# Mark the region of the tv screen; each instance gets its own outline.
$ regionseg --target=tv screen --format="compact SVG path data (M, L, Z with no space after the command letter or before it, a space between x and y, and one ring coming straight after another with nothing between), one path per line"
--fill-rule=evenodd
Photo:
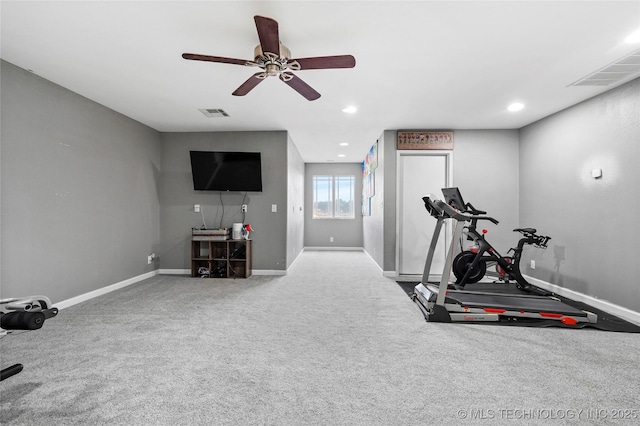
M190 151L191 162L194 190L257 192L262 192L261 165L261 154L257 152L221 152L199 151Z

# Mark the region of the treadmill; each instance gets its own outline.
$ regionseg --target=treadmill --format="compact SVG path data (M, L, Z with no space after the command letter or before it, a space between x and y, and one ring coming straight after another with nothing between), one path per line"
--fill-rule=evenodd
M428 322L496 322L501 321L524 322L533 322L549 320L558 321L558 325L577 326L597 323L597 314L575 308L552 296L520 295L503 294L450 289L449 284L452 260L458 249L457 245L461 237L465 222L475 220L487 220L497 224L497 220L488 216L474 215L467 211L458 188L446 188L442 190L449 203L436 199L431 195L423 197L426 209L437 221L429 249L421 282L414 289L413 299L421 309ZM438 238L445 220L454 220L454 231L439 286L428 283L428 279Z

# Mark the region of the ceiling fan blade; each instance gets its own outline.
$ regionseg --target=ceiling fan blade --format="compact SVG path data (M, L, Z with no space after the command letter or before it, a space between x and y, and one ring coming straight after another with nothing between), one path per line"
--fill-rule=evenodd
M280 46L278 25L277 21L270 18L255 15L254 18L263 54L264 53L272 53L280 57Z
M266 76L264 72L258 72L252 76L248 79L231 94L237 96L243 96L247 94L261 82L265 79Z
M253 64L253 61L240 59L231 58L215 56L197 54L189 53L183 53L182 56L184 59L191 60L197 60L202 61L224 63L242 65Z
M295 75L291 73L281 73L279 77L280 79L299 93L307 99L307 100L312 101L318 99L321 95L310 86L301 79Z
M289 60L288 63L296 62L300 64L300 70L315 69L354 68L355 66L355 58L351 55L340 55L336 56L332 56L314 57L294 59Z

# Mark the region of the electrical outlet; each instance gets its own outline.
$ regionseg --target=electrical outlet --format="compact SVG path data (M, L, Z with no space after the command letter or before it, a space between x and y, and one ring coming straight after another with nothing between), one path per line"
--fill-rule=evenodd
M530 264L531 268L531 269L535 270L536 266L535 260L531 260Z
M200 212L200 204L195 204L194 207L194 212Z
M244 213L248 212L247 211L247 205L245 204L243 204L241 210Z
M332 243L334 242L334 238L332 235L329 239L329 242Z
M273 212L277 212L277 204L272 204L272 208L271 211Z
M151 253L153 254L148 255L148 264L152 264L154 259L155 259L155 253Z

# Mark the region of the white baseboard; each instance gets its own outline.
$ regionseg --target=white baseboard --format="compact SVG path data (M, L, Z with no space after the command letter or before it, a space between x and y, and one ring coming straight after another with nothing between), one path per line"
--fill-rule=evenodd
M283 276L287 274L287 271L283 270L252 270L252 275L267 275L274 276L283 275Z
M399 281L412 281L421 282L423 276L420 274L398 274L394 271L385 271L385 276L397 279ZM428 280L430 282L434 282L439 283L441 280L441 275L430 274Z
M322 246L311 246L307 247L304 247L304 251L363 251L365 250L361 247L342 247Z
M191 270L189 269L160 269L158 274L167 275L189 275L191 274Z
M190 275L192 270L186 269L159 269L134 277L122 281L111 285L70 298L54 304L55 307L59 309L64 309L91 299L131 285L160 274L169 275ZM253 270L252 275L286 275L286 271L274 270Z
M384 272L383 270L373 257L371 255L368 251L363 249L363 252L373 261L375 265L378 269L380 273L384 276Z
M640 313L604 300L553 284L540 280L536 278L524 275L525 279L534 285L564 297L577 301L582 302L601 310L612 314L637 325L640 325Z
M304 247L297 253L296 257L287 268L285 272L285 276L286 275L286 271L287 273L296 263L299 260L301 256L300 256L304 251Z
M158 274L165 275L190 275L192 270L188 269L160 269ZM282 270L258 270L252 269L252 275L286 275L286 271Z
M158 274L158 269L150 272L134 277L128 279L105 287L76 296L54 304L55 307L59 309L63 309L91 299L128 286L152 277Z

